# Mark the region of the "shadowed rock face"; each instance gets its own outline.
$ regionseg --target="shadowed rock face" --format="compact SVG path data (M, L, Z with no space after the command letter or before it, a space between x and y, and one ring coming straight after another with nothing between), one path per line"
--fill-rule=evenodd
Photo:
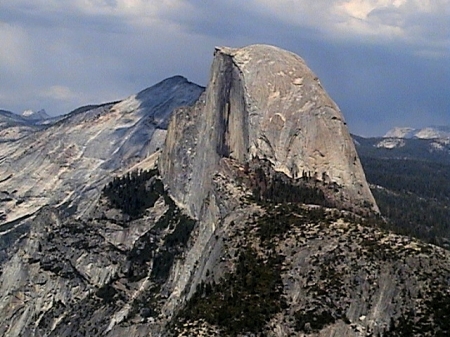
M82 109L31 138L49 158L32 157L28 152L19 157L10 147L9 152L32 168L29 158L36 158L35 168L47 163L41 174L59 176L64 185L44 185L60 193L74 190L80 198L69 198L77 207L70 216L65 206L43 207L33 217L29 211L34 204L26 204L25 217L0 226L0 318L0 336L106 336L110 337L133 336L247 336L251 335L290 336L450 336L449 309L450 255L448 251L376 228L375 220L319 203L299 196L311 186L335 192L335 185L319 184L313 179L293 179L302 171L315 169L319 178L335 181L355 204L371 201L359 163L339 112L301 60L295 55L268 46L253 46L238 50L218 49L213 62L211 81L207 91L180 78L173 78L124 101L90 110ZM159 165L170 191L165 190L158 170L152 170L157 154L151 155L154 145L164 138L166 118L175 106L182 106L173 114ZM15 204L15 194L23 195L22 186L31 180L19 180L17 175L3 177L0 170L0 187L17 185L17 193L0 190L4 205ZM152 169L143 181L128 173L101 191L108 177L133 168ZM131 201L124 196L143 190L149 198L137 213L127 214ZM68 143L77 145L72 154L52 149L49 129L66 135L58 144L62 151ZM267 183L263 199L256 197L255 189L262 180ZM83 184L94 189L93 194L84 193ZM1 155L0 161L6 168L7 155ZM119 204L110 197L124 195ZM55 206L55 198L41 202ZM198 219L192 219L184 213L185 208ZM87 181L83 172L96 174ZM66 175L57 174L62 167L68 170ZM70 161L60 166L58 160Z
M297 55L272 46L254 45L239 49L221 47L216 49L211 71L211 78L205 94L191 111L182 110L177 113L168 131L166 146L161 158L160 169L174 197L188 208L193 216L198 217L204 200L209 190L210 179L221 157L230 157L244 163L254 157L269 159L275 169L293 178L299 177L306 173L342 186L348 200L357 205L370 203L376 212L377 206L368 186L358 157L341 112L322 87L317 77ZM183 158L187 150L193 158Z

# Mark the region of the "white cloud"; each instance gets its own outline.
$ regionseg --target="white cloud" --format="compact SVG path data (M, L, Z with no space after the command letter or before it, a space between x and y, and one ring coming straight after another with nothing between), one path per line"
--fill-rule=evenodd
M118 24L125 23L132 26L142 27L146 27L161 23L165 13L172 11L181 11L188 5L182 0L161 0L157 1L139 0L76 0L70 2L69 6L74 10L83 15L90 16L94 16L106 18L114 18L119 21Z
M450 37L450 0L337 0L333 1L327 0L280 0L276 1L268 0L252 0L256 10L264 11L267 15L271 14L294 26L307 27L320 31L330 38L349 39L369 37L372 41L395 40L421 44L429 44L431 38L437 42L448 44ZM433 37L429 34L430 24L433 28ZM420 25L413 24L419 19ZM427 22L420 22L422 18Z
M40 96L44 98L48 98L61 101L70 101L77 97L77 94L73 92L72 91L69 87L61 85L54 85L47 88L46 88L40 92Z

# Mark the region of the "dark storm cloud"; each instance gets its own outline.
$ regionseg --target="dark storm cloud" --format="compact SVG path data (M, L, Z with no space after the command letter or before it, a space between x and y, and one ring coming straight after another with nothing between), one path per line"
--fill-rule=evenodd
M367 9L360 1L317 1L307 0L296 2L281 0L275 3L267 0L229 1L168 0L157 2L139 0L39 1L17 0L0 3L0 39L10 54L0 54L0 108L8 108L17 112L29 108L37 109L44 108L54 114L66 112L83 104L120 99L175 74L181 74L200 84L206 84L214 45L227 45L235 47L256 43L269 43L292 51L302 56L317 75L331 96L340 106L352 132L365 135L383 134L386 130L396 125L421 126L450 123L450 99L447 94L450 83L448 15L435 6L423 9L420 2L413 0L397 0L398 6L386 6L384 0L367 0L373 6ZM439 0L444 6L449 0Z
M266 43L273 44L297 53L305 59L310 67L317 73L328 92L341 108L352 132L369 136L384 134L390 128L396 125L405 125L417 127L450 123L450 101L446 89L450 84L450 69L448 58L440 56L426 59L419 53L421 49L415 43L364 40L353 39L333 41L317 30L287 23L244 8L239 8L232 2L203 6L201 1L191 0L189 2L193 8L190 15L173 13L171 19L185 25L186 29L213 38L220 38L235 46L250 43ZM423 38L429 38L427 45L440 40L431 33L443 24L432 20L431 16L421 17L422 22L411 22L415 16L405 21L398 10L384 8L369 14L379 20L393 26L397 24L402 26L417 25L424 31ZM431 25L426 28L419 26L426 23ZM435 50L440 51L439 45Z
M62 29L87 30L102 31L109 34L122 33L132 33L131 29L119 19L110 16L100 15L88 15L69 6L62 6L45 10L38 4L8 5L2 5L6 7L0 13L0 22L2 22L32 29L52 29L57 30Z
M334 48L328 49L327 58L318 60L316 67L317 71L329 93L340 106L350 126L351 131L366 135L379 135L395 125L404 126L423 127L429 125L450 124L450 101L446 93L446 89L450 84L450 73L448 65L445 59L425 62L404 46L389 45L377 46L364 46L352 44L346 44L344 49L342 45Z
M236 45L238 43L242 41L246 43L256 43L259 41L272 41L276 39L280 41L289 37L293 31L293 26L267 14L255 10L254 6L249 6L241 1L220 1L212 2L207 6L204 5L204 1L196 0L186 0L190 10L183 12L171 12L167 14L167 18L183 26L183 28L194 33L222 39ZM314 30L305 26L300 33L304 36L309 36L313 37L316 34Z

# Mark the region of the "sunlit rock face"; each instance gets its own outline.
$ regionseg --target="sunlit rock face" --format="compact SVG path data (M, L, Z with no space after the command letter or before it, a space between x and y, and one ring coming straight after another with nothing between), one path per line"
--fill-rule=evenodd
M169 128L165 147L160 162L160 169L174 197L188 208L193 216L198 216L204 200L209 190L210 180L220 158L228 157L244 162L256 157L269 160L275 169L293 178L306 174L340 185L345 192L346 198L355 204L371 204L374 211L378 209L370 191L352 140L341 112L325 91L316 76L299 56L275 47L263 45L253 45L239 49L221 47L216 49L211 71L211 77L206 92L191 110L184 109L175 114ZM186 152L191 156L186 159Z
M110 179L112 174L123 172L161 148L164 142L168 120L173 110L178 107L193 104L205 89L179 76L167 79L149 88L118 102L78 109L52 125L29 131L27 136L20 139L2 142L0 149L0 190L6 195L0 199L0 224L18 219L32 214L45 205L65 205L78 208L81 215L98 196L105 183Z
M17 162L16 171L0 176L2 207L12 206L6 216L25 214L23 220L0 223L0 336L59 336L157 337L172 336L370 336L448 336L450 253L444 249L377 228L377 218L328 203L346 194L347 201L365 205L373 201L340 112L299 57L270 46L252 46L241 49L217 48L212 66L211 81L206 91L180 77L172 78L123 101L77 111L27 140L29 148L21 153L17 141L1 148L0 167L9 170ZM272 193L255 193L263 182ZM137 194L145 204L131 207ZM32 213L34 206L49 204ZM40 193L42 200L30 198ZM165 128L172 113L166 137Z

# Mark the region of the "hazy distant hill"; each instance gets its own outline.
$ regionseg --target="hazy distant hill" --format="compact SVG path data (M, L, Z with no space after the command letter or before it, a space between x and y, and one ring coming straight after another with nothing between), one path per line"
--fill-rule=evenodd
M353 135L353 138L358 152L361 156L391 159L414 159L422 161L426 161L444 163L450 163L450 140L440 138L436 139L399 138L386 138L382 137L364 138L359 136Z
M396 127L388 131L384 136L384 138L409 138L428 139L432 139L441 138L450 139L450 126L430 126L423 128L419 129L408 127Z

